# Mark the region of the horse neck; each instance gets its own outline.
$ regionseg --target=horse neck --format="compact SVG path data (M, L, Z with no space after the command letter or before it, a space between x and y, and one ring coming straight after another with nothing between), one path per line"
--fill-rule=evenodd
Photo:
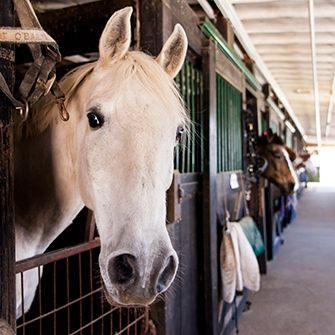
M73 131L74 121L70 122L57 121L53 123L42 133L32 138L22 141L16 146L15 171L15 191L16 221L17 259L25 258L43 252L50 244L72 221L83 206L79 193L76 176L74 148L75 144Z

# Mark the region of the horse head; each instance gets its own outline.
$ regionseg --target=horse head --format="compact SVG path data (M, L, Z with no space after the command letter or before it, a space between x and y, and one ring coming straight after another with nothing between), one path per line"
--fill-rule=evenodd
M285 145L283 141L276 133L272 133L272 129L269 129L260 136L257 141L257 153L267 161L266 169L263 171L262 175L279 187L283 194L287 195L293 192L298 186L298 180L292 163L295 159L296 155L293 150L292 150Z
M69 122L76 122L78 127L75 138L75 155L80 195L84 204L93 210L101 242L99 264L106 296L110 303L118 305L147 305L168 288L174 279L178 266L178 257L171 243L166 226L166 192L172 182L174 148L187 121L184 107L172 78L179 72L184 61L187 48L187 37L182 27L177 24L158 57L154 58L139 51L130 51L131 33L130 18L133 10L129 7L116 12L109 20L101 36L99 44L99 58L78 91L78 96L69 100L67 109L75 111Z

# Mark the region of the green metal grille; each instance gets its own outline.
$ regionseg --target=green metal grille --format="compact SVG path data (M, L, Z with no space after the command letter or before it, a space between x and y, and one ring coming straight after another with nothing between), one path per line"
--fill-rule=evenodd
M190 117L191 123L189 127L189 133L185 135L180 144L176 147L175 154L175 169L178 169L182 173L186 173L203 172L203 138L202 134L203 116L203 79L202 72L195 67L192 63L186 61L180 72L176 78L176 82L179 88L181 95L183 98Z
M229 171L242 170L242 154L241 113L241 93L219 75L216 76L217 94L217 168L218 172Z

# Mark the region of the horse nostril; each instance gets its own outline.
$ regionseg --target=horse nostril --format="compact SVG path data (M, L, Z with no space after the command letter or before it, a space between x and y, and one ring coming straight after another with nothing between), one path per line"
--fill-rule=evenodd
M165 268L158 278L156 286L156 293L160 293L167 289L171 282L173 278L176 271L177 265L177 264L174 257L173 256L169 256L167 260L167 264Z
M136 257L130 254L121 254L110 259L108 269L110 279L112 283L117 284L127 284L133 279L135 275Z

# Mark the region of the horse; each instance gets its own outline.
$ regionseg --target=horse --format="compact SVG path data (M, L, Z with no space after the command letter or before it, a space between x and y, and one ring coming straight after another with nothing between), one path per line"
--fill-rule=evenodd
M307 152L301 152L294 161L294 165L297 172L298 178L301 183L304 183L305 188L307 188L308 179L308 175L310 175L314 177L316 177L317 173L317 169L314 165L311 158L311 154Z
M179 262L166 228L166 192L172 182L174 149L189 120L182 100L173 80L183 65L186 55L188 42L184 29L178 23L156 58L137 50L130 50L132 7L127 7L114 13L108 21L99 40L99 57L97 61L83 65L68 74L61 80L60 85L66 97L65 105L70 117L67 122L62 121L55 102L48 96L40 101L25 123L17 131L18 137L15 149L16 261L42 254L51 243L72 221L85 205L93 211L101 243L99 266L104 294L110 303L119 306L141 306L150 304L171 285L175 277ZM27 312L33 300L39 279L37 270L33 269L24 273L23 293L21 289L20 276L16 278L17 318Z
M281 191L284 195L288 195L297 190L299 186L299 182L294 168L292 163L295 159L296 155L293 150L286 146L283 141L277 133L273 133L270 128L257 138L257 154L263 158L268 163L261 175L275 184Z

